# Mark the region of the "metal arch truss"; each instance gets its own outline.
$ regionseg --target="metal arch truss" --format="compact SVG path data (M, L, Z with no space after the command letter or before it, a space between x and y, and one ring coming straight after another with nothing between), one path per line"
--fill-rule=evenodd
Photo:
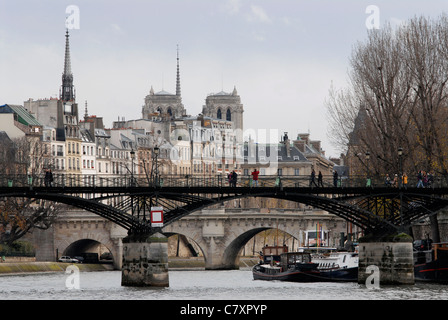
M354 188L323 188L319 189L307 188L234 188L221 187L171 188L150 187L144 188L137 187L123 188L95 188L0 188L0 198L9 197L23 197L49 200L66 204L90 211L111 221L128 230L128 234L151 234L161 230L150 226L150 211L152 206L162 206L164 210L164 225L168 225L197 210L227 201L246 197L275 198L302 203L323 210L340 217L363 229L367 233L390 233L409 226L413 223L434 214L439 210L448 206L448 200L443 197L448 193L448 189L437 194L429 190L422 192L421 190Z

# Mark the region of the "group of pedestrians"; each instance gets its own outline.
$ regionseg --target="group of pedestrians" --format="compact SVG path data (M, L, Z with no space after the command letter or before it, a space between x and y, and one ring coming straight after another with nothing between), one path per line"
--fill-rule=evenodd
M238 175L236 171L234 170L228 174L227 179L228 177L228 182L230 187L236 187L237 183ZM251 185L249 186L254 187L252 186L258 187L258 183L259 171L256 169L255 168L251 174L252 178Z
M431 186L434 182L434 177L432 173L433 172L426 172L422 170L420 170L417 174L416 179L417 177L417 182L416 187L419 188L426 188ZM388 187L399 187L401 182L401 186L406 187L407 187L408 183L408 177L406 173L402 173L404 174L400 177L396 174L395 174L392 179L387 173L385 176L385 185Z
M385 179L385 185L388 187L399 187L401 181L401 186L406 187L408 183L408 177L406 173L402 173L404 174L400 177L396 173L391 180L391 176L390 178L389 174L386 174Z
M314 169L313 168L310 177L310 181L309 186L312 187L312 186L319 187L324 187L323 182L323 176L320 170L317 177L317 185L315 180L316 176L316 173ZM333 172L333 185L334 187L338 187L339 183L338 184L339 180L338 172L335 169Z
M230 187L236 187L238 174L237 174L234 169L233 171L228 174L228 182Z
M417 188L424 188L429 187L433 184L434 180L434 176L433 176L432 172L427 172L420 170L417 175Z
M323 187L323 176L321 172L322 171L319 171L318 176L318 180L317 185L315 181L316 173L314 169L313 168L311 174L310 178L310 182L309 186L312 187L313 185L317 187Z

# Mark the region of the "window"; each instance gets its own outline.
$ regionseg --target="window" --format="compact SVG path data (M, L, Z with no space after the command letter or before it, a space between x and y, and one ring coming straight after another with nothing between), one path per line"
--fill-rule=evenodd
M226 115L226 119L227 121L231 121L231 113L230 109L228 109Z
M221 109L218 109L217 113L217 117L218 119L222 119L222 116Z
M301 171L297 168L294 169L294 174L295 176L299 176L299 171Z
M279 168L277 174L278 172L278 176L282 176L282 170L283 169Z

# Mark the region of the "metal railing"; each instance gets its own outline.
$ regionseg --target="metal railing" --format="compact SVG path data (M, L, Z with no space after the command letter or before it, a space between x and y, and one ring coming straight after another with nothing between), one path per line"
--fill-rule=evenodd
M225 176L221 175L163 175L154 179L149 179L143 176L126 174L120 175L99 175L53 174L53 178L51 182L45 178L45 174L40 175L0 175L0 187L135 187L236 187L256 187L260 188L267 187L286 187L307 188L311 187L316 188L322 187L326 188L331 187L345 188L352 187L367 187L374 188L378 187L403 188L409 188L418 187L419 183L416 177L407 178L407 183L398 181L387 183L384 177L373 177L367 180L366 176L360 176L340 177L335 180L333 176L325 175L320 183L316 177L313 183L309 176L268 176L264 175L259 177L258 181L253 181L251 176L245 175L238 176L235 183L231 181ZM427 182L421 182L422 188L437 188L448 187L448 176L435 176Z

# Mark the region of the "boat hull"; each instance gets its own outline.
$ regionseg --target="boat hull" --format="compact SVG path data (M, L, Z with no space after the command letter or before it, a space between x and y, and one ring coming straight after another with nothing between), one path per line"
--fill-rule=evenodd
M430 282L443 283L448 284L448 264L444 264L442 267L439 263L431 262L433 263L428 263L415 266L414 271L414 277L416 281L426 282Z
M341 282L357 282L358 280L358 267L355 267L351 268L338 269L326 270L321 270L318 276L322 278L322 281Z
M434 244L434 248L430 250L418 250L414 252L414 279L417 281L426 282L430 282L448 284L448 248L444 245L438 244Z
M297 282L314 282L319 281L318 279L319 272L315 271L301 272L303 271L291 271L281 272L274 274L269 274L253 270L253 276L254 280L280 281Z

